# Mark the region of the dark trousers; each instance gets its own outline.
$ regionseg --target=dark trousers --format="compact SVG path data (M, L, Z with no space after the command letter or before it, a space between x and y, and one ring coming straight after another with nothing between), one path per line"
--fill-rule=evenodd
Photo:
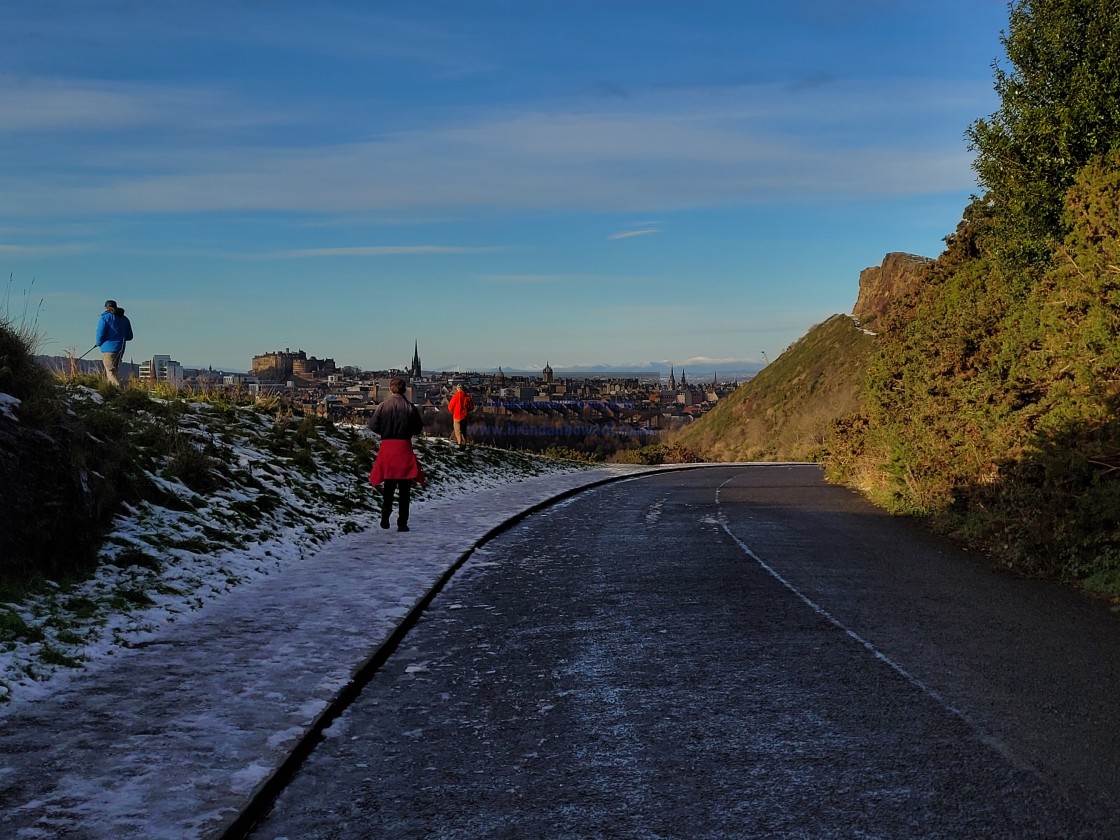
M383 481L382 494L382 505L381 518L382 522L387 524L392 510L394 495L399 495L398 512L398 517L397 521L398 527L407 525L409 514L411 486L411 480L387 479Z

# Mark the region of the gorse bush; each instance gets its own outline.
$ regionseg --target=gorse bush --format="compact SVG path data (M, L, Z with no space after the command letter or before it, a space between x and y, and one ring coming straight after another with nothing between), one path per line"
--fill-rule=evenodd
M1005 564L1023 571L1086 581L1099 588L1116 587L1120 542L1120 302L1120 150L1091 161L1077 175L1063 202L1064 241L1054 244L1052 265L1026 290L1005 273L1004 264L983 252L963 257L959 248L969 234L961 229L918 292L896 309L870 363L861 418L839 429L826 466L832 479L856 484L878 502L895 511L931 515L946 528L992 551Z
M704 459L694 450L678 443L668 443L645 446L637 449L619 452L613 459L615 463L650 465L698 463Z
M212 454L208 445L200 443L187 435L179 434L172 438L173 449L167 464L166 472L168 476L181 482L196 493L203 494L210 492L220 487L219 462Z
M33 335L6 322L0 325L0 391L21 400L15 421L0 416L0 544L0 579L62 578L91 568L102 533L123 491L129 490L131 473L123 456L125 437L122 427L99 423L103 418L96 413L88 420L71 411L51 374L35 361Z
M995 70L1001 108L969 131L984 195L974 200L923 282L890 312L869 364L860 413L838 425L825 462L830 478L856 485L891 510L929 515L944 528L983 547L1007 565L1025 572L1073 579L1120 596L1120 263L1120 6L1089 0L1025 0L1012 4L1009 30L1003 40L1011 66Z
M578 461L588 463L595 463L598 459L594 453L588 452L565 446L558 446L555 445L547 447L542 454L544 457L556 460Z
M1120 6L1098 0L1018 0L1009 4L1009 27L1001 39L1008 64L995 63L995 88L1000 98L1000 108L988 118L977 120L968 132L979 182L985 191L980 201L987 226L986 247L1007 266L1022 268L1049 262L1053 241L1062 239L1068 231L1063 215L1063 197L1085 165L1115 149L1120 127Z
M1007 375L1022 400L1014 420L1026 431L1020 454L1000 462L1002 480L996 488L985 488L977 502L1003 514L996 523L1017 563L1081 578L1094 572L1097 562L1120 556L1120 363L1120 150L1091 163L1081 171L1066 198L1063 219L1070 233L1056 250L1055 267L1047 272L1012 316L1014 327L1006 338ZM1016 518L1029 514L1032 523L1027 530Z
M274 426L273 445L307 473L317 471L317 456L312 447L322 434L313 418L295 427L278 400L263 406L248 394L194 393L159 384L149 388L135 382L122 391L107 384L103 377L84 375L54 375L34 359L35 338L28 329L18 329L6 322L0 323L0 391L20 399L16 419L0 418L0 582L29 584L41 579L62 581L82 578L94 568L120 502L155 504L168 510L189 510L197 499L234 480L232 451L215 432L201 427L195 414L203 405L214 419L215 429L244 412L263 420L261 412L277 412L282 419ZM187 489L185 494L168 489L176 483Z
M4 312L0 312L0 393L8 394L22 401L28 401L50 397L53 381L51 374L36 361L34 356L38 338L33 327L25 323L15 324Z

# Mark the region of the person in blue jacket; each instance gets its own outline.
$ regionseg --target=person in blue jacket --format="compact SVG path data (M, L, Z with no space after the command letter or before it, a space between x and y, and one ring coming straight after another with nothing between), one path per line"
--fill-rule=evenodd
M107 380L118 388L123 387L117 374L127 341L134 339L130 322L123 309L119 308L114 300L106 300L105 309L99 320L96 333L96 344L100 347Z

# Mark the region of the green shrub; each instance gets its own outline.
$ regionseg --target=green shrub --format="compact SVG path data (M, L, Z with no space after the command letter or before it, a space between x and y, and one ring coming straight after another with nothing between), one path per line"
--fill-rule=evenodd
M586 452L568 447L552 445L546 448L542 454L544 457L556 460L564 460L594 463L598 460L593 453Z
M42 662L48 665L52 665L70 668L77 668L81 666L83 660L79 658L68 656L53 646L48 644L44 644L39 651L39 657Z
M113 565L123 568L134 566L158 572L162 566L160 561L138 547L130 546L119 552L112 561Z
M39 340L33 328L24 324L14 325L5 313L0 312L0 393L5 393L24 401L49 394L53 388L53 375L35 360L35 350Z
M318 465L311 450L306 448L298 448L293 451L290 457L293 464L306 471L313 474L318 471Z
M699 454L691 448L678 443L669 443L645 446L638 449L619 452L614 459L615 463L650 465L696 463L703 460Z
M133 411L142 410L152 410L156 404L151 399L148 391L141 387L134 387L130 386L122 391L115 398L124 409Z
M179 434L172 455L165 471L168 476L177 479L196 493L205 494L220 487L220 480L216 470L216 460L207 452L205 447L184 434Z
M41 642L45 637L41 628L29 626L18 614L13 611L0 612L0 642L20 640L31 642Z
M303 446L307 446L310 441L319 439L319 433L318 424L315 417L308 415L303 417L297 426L294 435L296 441Z

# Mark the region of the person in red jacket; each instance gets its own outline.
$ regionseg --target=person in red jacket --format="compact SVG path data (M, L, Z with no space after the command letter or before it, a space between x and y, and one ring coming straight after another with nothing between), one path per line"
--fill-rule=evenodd
M453 430L452 439L461 450L467 444L465 432L466 423L470 413L474 407L473 399L460 383L456 388L455 392L449 400L448 407L453 419Z
M417 408L404 396L405 384L402 379L395 378L390 381L390 396L377 407L369 422L369 427L382 438L370 476L370 482L375 487L383 483L380 528L388 529L395 494L399 499L397 524L399 531L406 532L410 530L408 526L412 482L425 483L425 474L416 457L410 439L422 431L423 421Z

